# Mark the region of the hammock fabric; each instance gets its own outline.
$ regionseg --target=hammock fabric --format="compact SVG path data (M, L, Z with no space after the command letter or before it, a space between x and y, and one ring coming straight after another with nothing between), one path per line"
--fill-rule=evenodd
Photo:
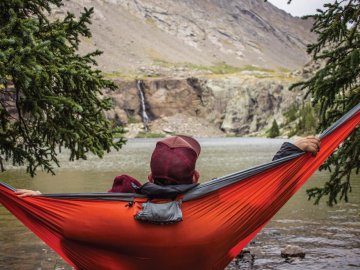
M360 122L360 103L321 135L321 150L316 156L306 153L293 155L250 169L200 184L183 195L182 211L184 220L180 223L168 225L160 225L141 223L133 218L142 204L148 199L143 196L134 194L111 193L73 194L46 194L22 199L16 196L12 187L0 182L0 202L32 231L76 269L86 270L117 269L223 269L233 259L332 153L338 146L356 127Z

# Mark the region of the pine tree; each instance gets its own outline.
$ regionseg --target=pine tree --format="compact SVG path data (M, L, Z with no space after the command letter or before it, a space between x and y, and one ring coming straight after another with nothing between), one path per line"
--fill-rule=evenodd
M271 127L268 132L268 137L273 138L274 138L280 135L280 133L278 125L276 120L274 119Z
M306 17L314 20L312 31L318 34L318 39L314 44L308 45L308 53L312 55L313 60L324 63L323 67L317 70L314 76L308 80L294 85L294 87L299 86L303 89L307 89L307 94L313 98L313 105L320 107L320 119L318 127L318 131L324 130L348 111L360 102L360 35L359 31L360 11L360 0L351 0L347 1L335 1L335 3L329 3L324 5L324 10L318 10L317 14ZM312 188L307 191L309 198L314 198L317 204L322 196L328 196L327 204L332 205L337 202L339 198L348 201L348 194L351 190L351 178L359 180L358 174L360 169L360 131L358 127L328 160L320 169L326 169L332 172L330 179L322 188Z
M111 101L102 97L102 89L116 89L115 84L103 78L101 71L95 68L96 62L93 58L101 53L97 51L81 56L77 51L81 37L92 37L88 27L93 9L84 9L78 19L72 14L68 12L64 19L49 19L52 7L62 7L62 0L7 0L0 2L0 163L1 171L5 170L4 162L8 161L15 165L26 165L28 173L33 176L39 167L48 172L54 173L54 165L60 166L56 154L63 148L70 149L70 160L79 159L85 159L89 152L101 157L112 149L119 149L125 141L122 137L123 132L122 128L114 128L104 115L104 110L108 110L112 106ZM116 142L114 136L120 137Z

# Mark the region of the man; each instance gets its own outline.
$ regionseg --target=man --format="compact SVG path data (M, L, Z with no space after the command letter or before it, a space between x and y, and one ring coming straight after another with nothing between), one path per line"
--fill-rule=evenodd
M200 174L195 168L197 159L201 151L201 146L194 138L187 136L179 135L166 138L157 142L156 146L152 154L150 165L151 171L148 177L149 182L159 186L186 185L194 184L198 182ZM274 160L296 153L305 152L309 152L316 155L320 148L320 140L314 136L309 136L305 137L300 137L294 141L294 143L285 142L273 158ZM140 182L128 175L120 175L115 178L112 188L107 192L136 193L142 193L142 186ZM19 189L15 192L20 197L32 196L41 194L42 192L23 189Z

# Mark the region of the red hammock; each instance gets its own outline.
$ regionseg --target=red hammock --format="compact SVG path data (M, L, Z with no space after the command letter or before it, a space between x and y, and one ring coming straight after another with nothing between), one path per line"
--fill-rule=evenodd
M321 150L315 157L308 153L285 158L244 171L202 184L185 194L182 205L183 221L177 224L165 225L146 224L135 220L134 216L138 211L142 202L148 199L132 194L80 194L42 195L23 199L16 196L10 186L0 182L0 202L32 231L76 269L88 270L133 269L223 269L264 226L318 168L337 147L356 127L360 122L360 104L321 136ZM129 202L134 202L134 206L130 207Z

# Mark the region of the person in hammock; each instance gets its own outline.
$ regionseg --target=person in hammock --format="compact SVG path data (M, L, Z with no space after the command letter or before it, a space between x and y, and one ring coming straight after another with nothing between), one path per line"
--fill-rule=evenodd
M201 147L197 140L191 137L182 135L177 135L160 140L157 143L151 157L150 166L151 171L148 177L149 182L155 184L153 188L176 185L186 185L195 184L198 182L200 175L195 166L201 151ZM314 136L309 136L305 137L300 137L294 141L294 143L285 142L272 159L275 160L292 154L304 152L309 152L316 155L320 148L320 140ZM134 178L125 174L115 177L112 188L107 192L134 193L141 193L142 184ZM36 191L24 189L17 189L16 194L20 197L25 197L42 194L40 191Z

